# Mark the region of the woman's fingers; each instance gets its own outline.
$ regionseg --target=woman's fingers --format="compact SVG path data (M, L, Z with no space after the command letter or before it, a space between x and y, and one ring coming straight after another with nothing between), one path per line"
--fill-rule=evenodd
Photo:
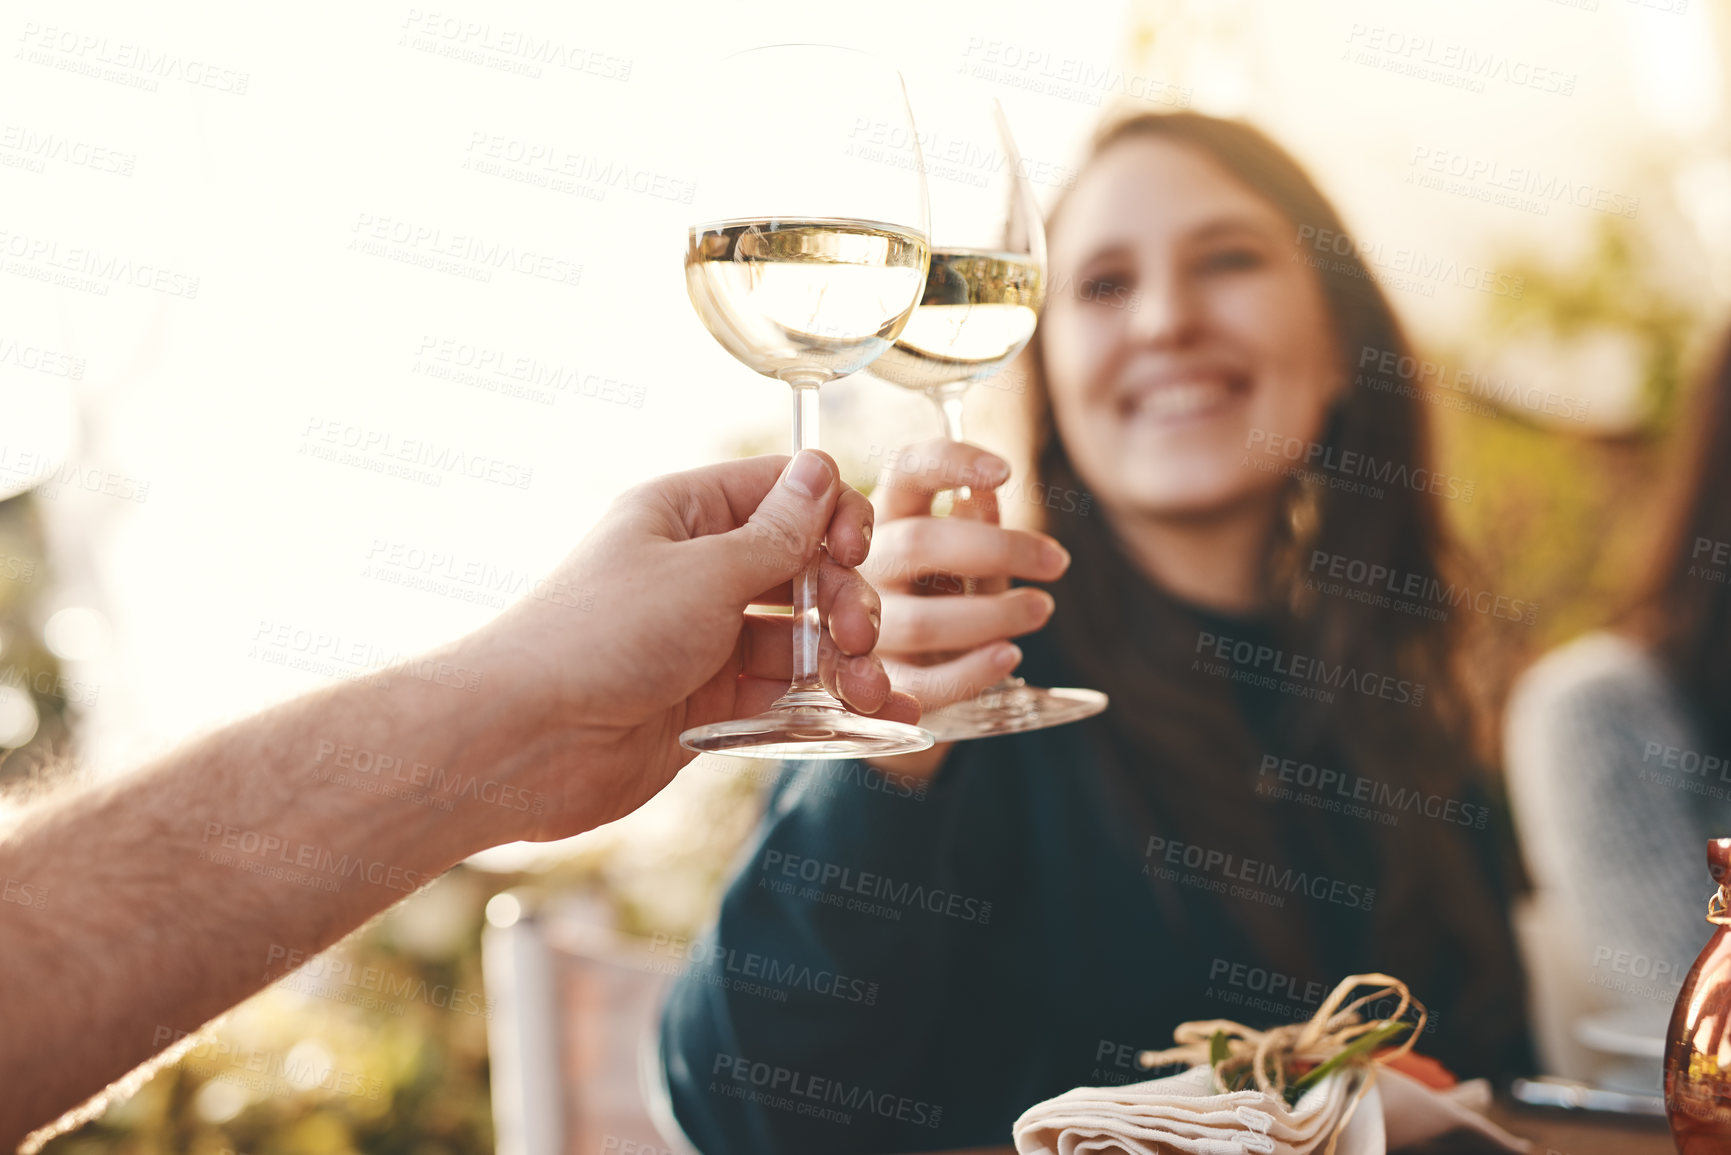
M886 590L904 590L929 583L933 575L964 575L978 578L1011 577L1051 582L1063 574L1071 561L1067 552L1050 535L955 517L914 516L885 521L877 528L873 551L861 569L874 585Z
M938 492L959 487L994 489L1009 479L1011 469L1004 459L978 446L937 438L903 448L882 470L871 495L880 525L894 519L930 513L932 497Z
M883 596L882 627L877 640L878 652L906 657L937 652L971 650L988 642L1028 634L1046 625L1056 604L1051 594L1037 588L1019 587L1003 593L965 597L927 597L893 593Z
M946 662L928 666L913 665L891 659L884 663L895 688L912 694L926 712L950 703L974 697L1010 674L1022 659L1020 648L1009 642L994 642Z

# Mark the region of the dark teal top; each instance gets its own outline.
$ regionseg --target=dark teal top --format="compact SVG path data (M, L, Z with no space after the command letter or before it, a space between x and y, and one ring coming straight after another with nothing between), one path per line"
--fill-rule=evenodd
M1135 1082L1151 1076L1134 1063L1137 1049L1168 1047L1177 1022L1218 1016L1263 1025L1307 1019L1345 974L1384 969L1367 946L1376 879L1366 819L1341 817L1326 848L1283 844L1251 859L1234 848L1193 848L1170 836L1155 846L1103 772L1100 750L1111 731L1096 719L1059 728L959 743L929 784L855 762L793 764L770 794L765 818L724 898L717 924L668 998L659 1037L675 1114L691 1141L707 1153L920 1151L1008 1143L1012 1122L1030 1105L1075 1086ZM1495 1055L1485 1055L1485 1024L1457 1019L1447 976L1472 970L1471 947L1458 944L1459 958L1436 958L1424 996L1436 1018L1421 1047L1467 1075L1531 1066L1517 991ZM1292 975L1266 965L1228 903L1303 903L1328 951L1321 974ZM1061 663L1036 634L1024 640L1024 673L1034 684L1066 684ZM1274 695L1247 687L1238 693L1247 726L1277 727L1282 714ZM1259 637L1259 626L1198 614L1234 637ZM1488 885L1504 885L1486 854Z

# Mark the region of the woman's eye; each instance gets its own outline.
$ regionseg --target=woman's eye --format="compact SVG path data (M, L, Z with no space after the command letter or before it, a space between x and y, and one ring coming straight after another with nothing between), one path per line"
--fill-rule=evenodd
M1263 266L1264 261L1263 254L1257 250L1249 248L1229 248L1212 252L1203 258L1202 265L1206 271L1235 271L1253 269Z
M1124 280L1115 276L1085 277L1079 284L1078 291L1083 300L1092 301L1103 297L1114 298L1120 293L1124 286Z

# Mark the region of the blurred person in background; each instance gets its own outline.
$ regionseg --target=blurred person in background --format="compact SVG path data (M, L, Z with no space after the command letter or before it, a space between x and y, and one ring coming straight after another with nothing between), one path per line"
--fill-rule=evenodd
M1178 1022L1224 1016L1262 1025L1308 1018L1340 977L1376 970L1403 978L1433 1014L1419 1048L1467 1077L1529 1070L1522 978L1507 911L1522 880L1504 805L1475 752L1475 710L1460 674L1462 616L1398 611L1352 583L1361 571L1451 581L1461 570L1441 510L1459 483L1434 472L1422 399L1354 382L1357 365L1411 351L1393 311L1330 203L1284 150L1246 124L1182 112L1108 123L1049 221L1049 298L1028 358L1034 530L930 514L935 493L960 483L1002 485L1008 466L978 447L927 441L901 453L872 496L879 515L870 576L884 596L880 650L895 682L931 708L978 692L1016 665L1033 684L1089 686L1111 695L1105 714L1071 726L960 743L871 765L790 766L724 900L711 939L667 1000L660 1038L665 1089L682 1132L704 1152L901 1151L1003 1143L1023 1109L1074 1086L1141 1081L1133 1051L1169 1045ZM999 583L999 592L960 599L958 575Z
M1684 420L1678 462L1657 512L1650 566L1612 627L1587 634L1539 659L1511 691L1505 722L1505 757L1521 836L1539 888L1557 900L1557 912L1598 980L1593 997L1632 1014L1630 1025L1661 1039L1676 991L1709 935L1702 918L1713 888L1705 867L1706 840L1731 833L1731 341L1727 339Z

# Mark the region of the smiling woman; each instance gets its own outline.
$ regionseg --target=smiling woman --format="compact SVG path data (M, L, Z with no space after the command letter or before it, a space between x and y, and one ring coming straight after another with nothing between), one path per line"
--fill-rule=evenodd
M1275 192L1262 172L1231 179L1230 162L1184 141L1182 126L1215 123L1181 116L1128 124L1100 150L1088 181L1079 185L1054 229L1053 262L1060 276L1070 275L1078 291L1052 299L1042 331L1043 356L1035 360L1052 420L1036 427L1055 432L1082 485L1123 516L1120 534L1165 588L1180 596L1230 609L1251 609L1265 593L1258 549L1209 549L1206 573L1170 556L1172 539L1197 540L1196 517L1204 519L1209 537L1267 541L1279 507L1270 498L1293 483L1279 472L1245 469L1245 451L1268 442L1318 444L1329 409L1348 387L1343 333L1334 332L1322 281L1294 250L1295 223L1258 189ZM1109 301L1124 290L1134 295L1135 307L1117 308Z
M875 761L883 772L932 777L921 799L814 789L810 768L793 767L771 800L766 826L722 906L708 965L694 967L671 994L661 1038L675 1115L703 1151L910 1150L1001 1143L1024 1108L1076 1085L1133 1082L1147 1075L1117 1057L1168 1040L1177 1022L1218 1016L1260 1023L1305 1019L1341 975L1372 970L1401 976L1433 1012L1418 1048L1468 1076L1528 1067L1521 977L1506 912L1516 873L1504 808L1473 757L1471 708L1455 674L1461 613L1418 613L1358 572L1447 584L1456 577L1437 500L1449 483L1431 467L1421 399L1353 383L1363 351L1410 352L1391 308L1352 247L1320 254L1308 238L1350 235L1317 187L1280 148L1246 124L1176 113L1109 124L1049 224L1052 295L1026 356L1034 485L1091 496L1068 515L1046 507L1037 531L930 515L935 490L1006 477L1002 462L977 447L932 443L907 449L873 495L879 516L868 570L884 599L879 650L897 685L933 704L973 693L998 676L1005 638L1020 638L1030 681L1104 689L1112 707L1083 723ZM729 986L736 959L875 983L870 1005L796 989L772 1003ZM1023 584L966 599L947 596L954 575ZM865 1104L845 1125L804 1108L837 1106L832 1097ZM921 1119L868 1105L904 1101L931 1105ZM762 1069L769 1083L736 1087L736 1072Z

